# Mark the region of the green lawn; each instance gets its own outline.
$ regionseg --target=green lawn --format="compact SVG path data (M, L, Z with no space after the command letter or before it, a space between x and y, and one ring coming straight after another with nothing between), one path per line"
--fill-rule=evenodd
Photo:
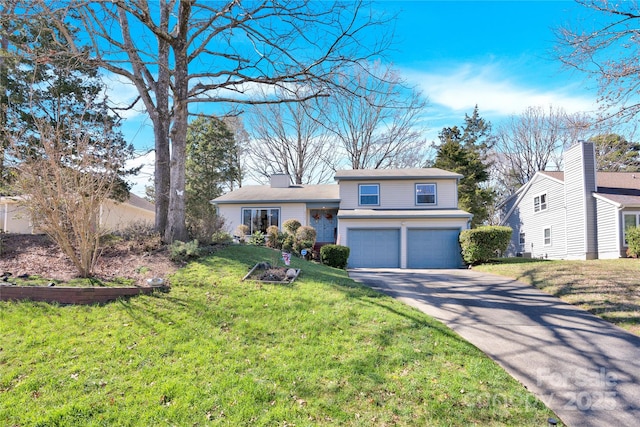
M577 305L606 320L640 336L640 259L591 260L587 261L548 261L517 258L507 258L474 267L475 270L511 277L537 287L571 304Z
M418 311L351 281L344 272L296 259L292 264L303 272L292 285L271 285L240 281L251 265L276 258L269 249L234 245L207 258L191 263L171 278L171 291L98 306L59 306L42 303L0 303L0 426L206 426L213 425L236 426L383 426L544 425L552 413L492 361L441 324Z

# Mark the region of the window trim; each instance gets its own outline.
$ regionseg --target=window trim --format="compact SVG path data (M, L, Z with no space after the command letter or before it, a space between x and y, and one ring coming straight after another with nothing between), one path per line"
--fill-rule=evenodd
M524 231L520 231L519 234L519 245L523 251L526 246L526 234Z
M640 225L640 211L622 211L622 238L623 236L622 242L624 247L628 247L628 243L626 237L626 230L627 228L625 222L625 216L630 215L628 216L633 216L635 217L635 221L636 227Z
M545 191L544 193L540 193L536 195L533 197L534 213L545 212L548 208L548 195ZM544 198L544 203L542 203L542 198ZM536 199L538 199L538 203L536 205Z
M272 224L272 220L273 216L272 211L277 211L277 226L279 230L281 227L281 213L282 209L279 207L264 207L259 206L255 207L241 207L241 224L245 225L245 211L251 211L250 223L249 226L249 235L251 235L256 231L262 231L260 230L254 230L253 227L254 220L253 219L253 211L264 210L268 211L269 224L266 226L267 228Z
M380 206L380 184L376 183L368 183L366 184L358 184L358 206ZM362 189L364 187L375 187L377 190L376 194L364 194L364 196L372 197L375 196L377 197L377 203L362 203L362 196L363 198Z
M414 187L415 201L414 199L416 207L417 206L436 206L437 204L437 183L431 182L426 182L422 183L415 183ZM433 203L424 202L424 203L418 201L418 186L433 186L433 199L434 199ZM427 196L432 194L426 194Z
M544 228L543 229L543 246L548 247L548 246L552 246L552 227L546 227ZM548 244L547 242L547 238L546 234L547 230L549 231Z

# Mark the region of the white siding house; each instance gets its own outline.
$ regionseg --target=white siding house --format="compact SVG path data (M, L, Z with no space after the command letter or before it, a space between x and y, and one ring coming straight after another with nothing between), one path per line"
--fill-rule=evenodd
M640 174L625 172L595 172L596 163L593 142L578 142L565 152L565 172L540 171L525 185L501 204L502 224L510 226L514 230L507 254L513 256L519 255L553 259L584 259L625 257L627 249L624 242L624 226L640 225Z

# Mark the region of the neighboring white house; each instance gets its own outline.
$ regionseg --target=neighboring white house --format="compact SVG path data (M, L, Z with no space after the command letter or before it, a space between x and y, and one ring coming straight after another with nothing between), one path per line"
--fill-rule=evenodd
M129 200L122 202L118 202L111 200L106 200L100 210L100 222L101 226L110 231L116 231L136 222L147 222L153 225L155 221L155 208L153 204L138 196L130 194ZM18 196L16 197L0 197L0 229L8 233L25 234L37 233L39 231L34 229L29 212L22 204L23 197Z
M507 254L511 256L519 255L555 259L579 259L618 258L626 256L625 229L640 224L640 173L622 172L596 172L595 147L591 142L578 142L566 151L564 160L565 172L540 171L525 185L503 202L500 207L503 214L502 224L509 226L514 230Z
M318 243L336 243L350 247L349 267L454 268L462 266L458 237L461 230L468 228L472 215L457 208L457 185L461 175L435 168L415 169L341 170L334 176L338 184L318 185L290 185L290 176L280 174L271 177L271 186L245 186L211 201L233 231L239 224L246 224L252 232L265 231L268 226L275 225L282 229L282 222L293 218L316 229Z

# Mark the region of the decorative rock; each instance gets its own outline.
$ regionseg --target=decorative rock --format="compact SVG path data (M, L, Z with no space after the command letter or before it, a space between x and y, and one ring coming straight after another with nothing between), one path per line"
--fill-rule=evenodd
M160 286L164 284L164 280L161 278L151 278L146 280L149 286Z
M286 272L286 277L290 279L294 278L296 275L296 270L294 269L288 269Z

